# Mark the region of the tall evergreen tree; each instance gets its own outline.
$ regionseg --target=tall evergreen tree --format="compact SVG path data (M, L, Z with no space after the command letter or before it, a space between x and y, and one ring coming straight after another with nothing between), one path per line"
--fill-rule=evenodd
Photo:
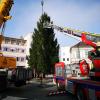
M44 26L43 25L47 23L48 23L52 22L50 21L50 17L45 13L40 17L39 22L37 22L37 30L35 27L32 37L32 41L30 50L30 54L28 62L30 67L34 67L35 68L37 72L42 73L40 72L45 73L51 73L52 69L54 64L59 61L59 45L56 38L55 39L54 29L52 28L44 28Z

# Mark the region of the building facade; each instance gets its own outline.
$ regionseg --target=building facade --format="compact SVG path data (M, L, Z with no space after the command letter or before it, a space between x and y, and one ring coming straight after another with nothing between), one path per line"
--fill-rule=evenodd
M86 43L80 42L78 43L70 48L71 59L70 57L71 61L71 64L72 68L71 66L73 76L81 76L80 67L79 69L79 64L80 60L84 59L88 62L86 63L91 63L91 62L88 58L88 52L92 50L93 48L91 46L84 44Z
M84 44L86 43L80 42L78 43L70 48L71 59L70 57L71 61L71 64L78 63L79 63L80 60L85 59L88 63L89 61L88 56L88 52L92 50L93 48L91 46Z
M29 50L31 46L32 38L32 34L34 33L29 33L25 35L24 38L27 42L26 43L26 55L29 56ZM28 62L26 59L26 67L29 67Z
M89 46L82 42L80 42L71 47L61 47L60 52L60 56L59 57L60 61L64 62L66 66L65 67L68 71L68 67L69 67L73 76L80 76L81 74L79 66L79 61L83 59L85 59L88 63L92 63L91 62L88 58L88 52L92 50L93 48L90 46Z
M59 54L59 60L60 62L64 62L66 65L69 64L70 64L70 59L71 61L70 56L70 47L60 47Z
M19 67L26 67L26 43L27 41L22 38L18 39L19 38L4 37L1 47L3 55L9 57L15 57L16 59L16 66Z
M70 64L79 63L80 60L85 59L88 61L88 52L92 50L93 48L90 46L89 46L82 42L80 42L71 47L67 46L68 47L61 47L60 49L59 60L65 63L66 64Z

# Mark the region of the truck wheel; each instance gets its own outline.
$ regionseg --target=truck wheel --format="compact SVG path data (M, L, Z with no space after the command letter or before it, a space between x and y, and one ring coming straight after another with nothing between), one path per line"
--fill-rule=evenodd
M56 83L57 89L58 91L62 91L60 90L65 91L65 86L60 84L59 82Z
M60 89L60 85L58 81L56 84L57 88L58 91Z
M82 90L82 88L79 88L77 91L77 96L78 100L86 100L84 94Z

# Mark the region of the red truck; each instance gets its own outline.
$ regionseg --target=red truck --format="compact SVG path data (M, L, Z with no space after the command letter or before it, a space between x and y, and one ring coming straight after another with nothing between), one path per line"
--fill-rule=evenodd
M64 64L64 62L59 62L55 64L55 70L54 79L58 89L63 89L77 96L78 100L100 100L100 34L95 34L87 32L82 32L78 30L74 30L67 28L63 28L52 24L48 24L47 23L46 28L52 28L57 30L65 34L65 35L73 37L73 38L81 40L83 42L88 45L93 47L93 50L89 51L88 55L88 59L92 62L91 63L90 65L85 59L80 60L79 63L76 64L80 70L80 77L78 76L74 76L71 67L74 67L73 64L67 65Z
M79 100L100 100L100 82L98 78L98 80L94 80L88 77L79 77L73 76L72 72L68 67L68 70L63 62L58 62L60 63L56 63L55 66L55 70L54 79L57 85L58 90L59 89L63 89L75 95L76 95Z

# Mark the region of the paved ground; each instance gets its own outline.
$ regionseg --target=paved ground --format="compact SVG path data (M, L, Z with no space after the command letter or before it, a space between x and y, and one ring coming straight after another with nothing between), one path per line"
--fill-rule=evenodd
M32 82L25 86L19 88L15 87L11 86L13 87L10 87L5 91L1 93L0 94L1 99L0 100L76 100L75 97L68 93L64 94L55 95L51 96L48 96L48 94L51 90L52 91L56 90L56 86L54 86L51 82L47 83L41 87L39 82L33 81Z

